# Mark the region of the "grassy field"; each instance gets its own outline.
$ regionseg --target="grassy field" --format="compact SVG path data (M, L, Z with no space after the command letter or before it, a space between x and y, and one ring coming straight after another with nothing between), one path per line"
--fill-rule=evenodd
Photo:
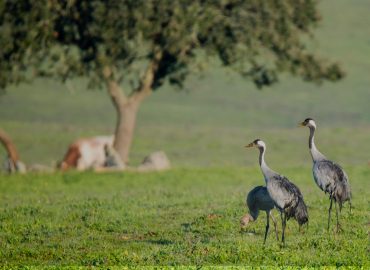
M369 248L370 200L369 178L370 128L370 21L368 0L329 0L319 2L324 19L311 46L313 50L340 61L347 72L347 78L335 84L326 83L322 85L308 84L284 74L278 85L258 92L252 84L229 72L213 67L201 78L191 75L184 91L178 92L165 86L146 100L140 110L130 163L135 166L150 152L163 149L169 157L174 169L161 173L92 174L87 173L7 175L0 173L0 265L82 265L86 266L131 265L273 265L317 266L322 265L340 266L349 265L370 267ZM115 120L114 110L105 91L87 91L82 80L70 81L67 86L53 81L39 80L32 84L9 88L5 95L0 96L0 126L10 134L26 164L41 163L54 166L62 157L69 143L79 137L113 133ZM288 222L286 248L281 248L271 233L266 246L262 246L265 223L265 213L246 230L240 230L239 221L246 211L244 204L246 194L252 187L263 184L262 176L257 166L257 150L246 150L243 146L257 138L265 140L268 146L266 160L273 169L287 176L301 188L309 208L310 221L308 229L301 235L294 220ZM327 156L341 164L347 171L353 191L353 214L349 214L347 206L343 211L342 220L344 231L339 234L326 231L328 199L314 184L310 167L311 163L307 145L308 130L296 125L306 117L316 118L318 125L316 140L318 148ZM4 151L0 146L0 157L4 157Z
M347 207L343 209L341 221L344 231L339 234L326 230L328 199L314 184L309 168L299 167L280 171L295 181L302 190L309 210L309 227L302 233L298 233L298 225L291 219L287 227L287 245L282 249L271 231L265 248L262 244L265 224L265 214L261 213L259 219L247 229L241 231L238 220L245 214L244 198L250 188L264 183L258 168L192 169L179 169L161 173L135 174L78 174L36 175L14 176L0 180L0 265L83 265L87 266L130 265L252 265L283 265L310 266L327 265L340 266L349 265L370 267L368 250L369 208L369 189L362 187L368 183L370 172L366 167L347 167L354 194L352 215Z

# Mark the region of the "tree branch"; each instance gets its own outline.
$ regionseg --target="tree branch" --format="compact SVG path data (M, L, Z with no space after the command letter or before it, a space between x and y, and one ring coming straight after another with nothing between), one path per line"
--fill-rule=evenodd
M105 66L103 69L103 75L107 86L107 90L111 98L114 105L118 111L121 111L125 104L127 104L128 100L126 96L121 88L117 82L113 79L113 75L111 67Z
M159 51L155 52L154 56L151 62L149 63L147 68L143 76L140 81L140 84L138 88L132 91L133 92L129 95L129 99L138 102L142 101L143 99L151 94L152 90L152 86L154 79L154 75L158 67L160 61L162 57L162 51L158 50Z

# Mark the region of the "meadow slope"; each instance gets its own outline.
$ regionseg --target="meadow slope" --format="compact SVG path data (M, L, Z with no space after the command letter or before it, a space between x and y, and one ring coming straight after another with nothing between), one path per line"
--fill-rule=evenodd
M311 84L283 75L279 84L261 91L231 72L213 66L203 77L191 76L187 82L184 91L179 92L166 86L155 93L146 100L140 109L137 128L132 150L131 160L134 165L139 163L148 153L160 149L166 151L175 167L203 167L256 165L255 159L245 155L242 146L258 137L266 140L273 151L269 151L269 157L274 164L289 166L307 165L309 161L307 150L307 130L303 131L296 127L298 122L309 116L316 119L319 127L317 138L317 143L321 150L331 158L341 163L354 164L367 164L369 160L370 145L368 141L370 134L370 89L370 56L370 18L367 13L370 8L370 2L366 0L349 1L343 0L329 0L320 2L323 20L315 32L315 40L310 43L313 51L339 61L347 72L346 79L337 83ZM69 143L79 137L113 133L115 120L114 109L105 91L87 91L84 83L80 80L70 82L66 85L61 85L53 81L38 80L33 84L9 88L5 95L0 96L0 127L5 129L13 138L19 149L22 158L27 164L38 163L53 165L62 158ZM0 155L4 150L0 148Z

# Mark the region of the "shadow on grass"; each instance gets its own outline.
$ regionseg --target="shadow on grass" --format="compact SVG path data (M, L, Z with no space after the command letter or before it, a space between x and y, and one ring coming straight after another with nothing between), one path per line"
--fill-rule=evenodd
M251 228L241 228L239 231L240 234L255 235L261 235L260 233L256 232L256 230Z
M131 239L133 240L124 241L127 243L146 243L156 245L166 246L168 245L172 245L176 242L166 239L160 239L156 240L148 239Z
M161 239L157 240L147 240L137 241L140 242L144 242L152 244L161 245L170 245L174 244L174 241L173 241L166 239Z
M154 232L150 232L143 235L123 235L119 238L125 242L138 243L147 243L157 245L171 245L175 243L176 242L166 239L150 239L151 235L154 238L158 234Z

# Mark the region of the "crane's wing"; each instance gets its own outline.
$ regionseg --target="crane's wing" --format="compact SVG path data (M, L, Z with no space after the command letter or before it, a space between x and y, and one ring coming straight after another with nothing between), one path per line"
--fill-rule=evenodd
M295 206L298 202L299 198L303 200L302 194L296 185L291 182L285 177L281 175L274 175L272 181L269 181L267 186L269 194L274 201L278 208L283 209L291 206Z
M345 186L349 185L348 182L348 177L342 168L337 164L329 160L323 160L315 163L313 169L313 175L316 183L324 192L328 192L330 195L335 190L336 186L341 185L341 186L345 185Z

